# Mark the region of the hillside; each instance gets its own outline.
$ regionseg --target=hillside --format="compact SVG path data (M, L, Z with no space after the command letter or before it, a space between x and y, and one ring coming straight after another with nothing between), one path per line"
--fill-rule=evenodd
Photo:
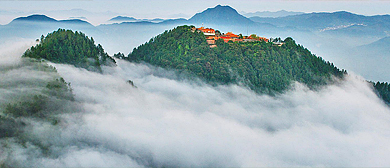
M388 45L390 42L390 36L389 36L382 38L372 43L366 45L360 46L359 47L359 48L363 48L363 49L367 50L371 48L376 49L374 50L379 50L384 51L382 52L388 51L390 50L390 46Z
M23 55L23 57L28 57L38 59L45 59L55 63L62 63L74 65L74 66L84 68L95 71L101 71L101 65L112 65L116 63L104 50L100 44L96 46L93 39L80 32L74 32L70 30L58 29L58 30L48 34L46 37L42 36L39 44L28 49Z
M44 62L31 59L22 59L22 61L16 65L3 65L0 69L0 74L4 80L0 80L0 90L7 90L0 95L1 102L0 103L0 141L10 137L16 138L23 143L26 137L23 132L28 132L31 126L30 121L33 120L38 120L49 124L56 125L61 119L60 115L65 113L65 111L71 107L68 105L75 101L73 93L69 83L68 83L60 76L55 68Z
M251 17L250 20L261 23L268 23L273 24L277 26L292 26L300 28L315 29L322 29L327 27L331 27L339 25L345 25L355 23L361 23L366 20L366 16L358 15L343 11L338 12L330 13L310 13L298 15L287 16L285 17L275 18Z
M128 55L127 60L135 62L144 62L170 69L176 69L182 72L193 74L211 83L228 84L233 83L237 84L241 83L258 92L265 93L270 93L281 92L288 88L293 81L297 81L305 84L312 88L332 81L332 76L342 77L345 72L340 70L330 63L325 61L321 58L311 54L309 50L300 45L296 44L292 38L288 38L283 41L285 44L279 47L264 41L242 43L236 42L230 42L226 43L222 40L216 40L216 48L210 48L205 39L204 33L191 32L191 26L180 26L172 30L167 31L153 38L148 42L136 48Z
M386 32L390 30L390 16L388 15L365 16L343 11L338 12L328 13L310 13L283 17L273 18L267 18L255 16L250 18L253 21L259 23L267 23L272 24L276 26L283 27L293 27L298 29L325 32L330 30L330 33L336 33L344 35L353 35L357 32L361 34L358 35L370 34L378 36L386 36Z

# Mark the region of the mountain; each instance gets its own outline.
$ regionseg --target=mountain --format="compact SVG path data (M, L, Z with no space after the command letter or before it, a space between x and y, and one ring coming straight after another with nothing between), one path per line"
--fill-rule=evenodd
M166 19L156 18L154 19L150 19L151 22L162 22Z
M358 27L366 33L379 33L382 35L386 33L390 28L390 16L388 15L367 16L354 14L349 12L343 11L328 13L312 13L297 15L275 18L251 17L250 20L260 23L267 23L275 25L281 27L292 27L300 29L316 31L322 32L331 31L335 31L349 29ZM352 32L347 35L353 34ZM375 29L377 31L371 31Z
M112 18L108 21L111 22L150 22L157 23L165 21L165 20L160 18L148 19L137 19L133 17L122 16L118 16L113 18ZM174 20L176 19L172 19L170 20Z
M115 21L124 22L128 22L137 21L137 19L133 17L122 16L119 16L112 18L108 21Z
M35 21L36 22L57 22L57 20L44 15L40 15L36 14L35 15L31 15L26 17L21 17L14 19L11 23L11 24L17 22L29 21L31 22Z
M81 67L90 70L97 71L101 71L101 65L111 65L115 64L115 60L109 56L104 50L100 44L96 46L93 38L89 38L84 34L80 32L74 32L70 30L58 29L58 30L48 34L46 37L42 36L39 44L28 49L23 55L23 57L26 57L38 59L45 59L55 63L60 63L69 64L73 65L77 67Z
M310 53L310 51L300 45L296 44L292 38L286 38L283 42L283 46L277 46L270 42L263 41L242 43L236 42L230 42L226 43L221 39L216 41L217 47L211 48L206 41L206 37L202 33L192 32L193 26L179 26L172 30L166 31L152 39L148 42L136 48L130 53L126 59L133 62L143 62L169 69L173 69L196 76L212 84L243 84L260 93L269 93L282 92L290 87L292 81L298 81L307 85L312 88L332 82L332 76L341 78L345 72L340 70L330 63Z
M339 25L346 25L354 23L362 23L363 20L365 20L366 16L358 15L343 11L339 12L329 13L313 13L290 16L278 18L271 18L253 17L249 18L253 21L261 23L268 23L273 24L277 26L292 26L300 28L305 28L317 30L318 29L323 29L329 27L333 27Z
M86 21L78 19L70 19L68 20L62 20L58 21L61 23L68 24L80 25L87 26L93 26L93 25Z
M293 15L297 15L304 14L304 12L295 12L283 10L281 10L279 11L274 12L268 11L261 11L263 12L258 11L253 13L244 13L243 15L249 18L252 17L270 17L274 18L279 17L283 17Z
M249 25L254 25L255 23L249 19L239 14L236 10L229 6L225 6L217 5L217 6L213 8L209 8L206 10L200 13L195 14L194 16L189 19L190 24L191 23L199 24L214 25L244 25L242 26Z
M31 16L24 17L20 17L15 19L8 24L9 25L27 24L42 23L55 23L74 24L78 24L86 26L93 26L93 25L86 21L85 21L78 19L61 20L57 20L52 18L45 15L29 15Z

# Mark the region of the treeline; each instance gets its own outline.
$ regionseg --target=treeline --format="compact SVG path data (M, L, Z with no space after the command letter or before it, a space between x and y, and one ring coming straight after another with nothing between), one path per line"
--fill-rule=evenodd
M373 85L377 92L378 96L380 96L389 106L390 104L390 84L386 82L378 82L374 83L372 82Z
M135 62L145 62L165 68L174 69L187 73L194 74L201 78L206 79L207 82L227 84L232 83L242 83L248 86L255 91L263 93L268 93L281 92L289 87L292 81L297 81L305 84L312 88L332 82L332 76L341 78L347 71L340 70L332 64L312 54L304 47L296 44L292 38L287 38L283 41L284 45L278 46L263 41L242 43L236 42L230 42L226 43L221 40L216 40L216 48L210 48L205 39L203 33L191 32L192 26L179 26L172 30L167 31L153 38L148 42L134 49L125 59Z
M83 33L79 32L74 32L70 30L58 29L58 30L48 34L45 38L42 34L39 44L28 49L23 55L23 57L27 57L39 59L45 59L55 63L60 63L71 64L77 67L85 68L89 70L97 71L101 71L101 65L110 65L115 63L115 60L109 56L104 50L100 44L96 46L93 37L90 38Z

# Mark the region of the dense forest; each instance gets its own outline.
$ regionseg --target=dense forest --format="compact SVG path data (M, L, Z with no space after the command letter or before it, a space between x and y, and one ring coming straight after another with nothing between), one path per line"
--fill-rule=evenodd
M111 65L115 64L115 60L109 56L104 50L100 44L96 46L94 41L92 37L90 38L84 34L80 32L74 32L70 30L58 29L58 30L48 34L45 38L42 34L40 41L40 43L32 47L24 53L23 57L27 57L39 59L45 59L55 63L62 63L71 64L77 67L85 68L89 70L96 71L101 71L101 65Z
M167 31L153 38L148 42L134 49L125 59L134 62L144 62L170 69L175 69L187 73L194 74L203 79L211 83L228 84L233 83L237 84L241 83L260 93L273 93L282 92L290 86L292 81L297 81L303 83L312 88L332 82L332 77L336 77L341 78L346 72L335 67L332 63L325 61L320 57L315 56L308 50L302 46L295 43L292 38L287 38L283 41L284 45L278 46L262 41L241 43L239 42L231 42L226 43L222 40L216 40L216 48L210 48L205 39L204 33L191 32L192 26L180 26L168 31Z

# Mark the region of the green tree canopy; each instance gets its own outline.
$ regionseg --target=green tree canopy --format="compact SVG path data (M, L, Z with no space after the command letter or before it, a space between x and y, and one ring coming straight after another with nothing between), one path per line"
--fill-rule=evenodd
M307 49L300 45L296 44L292 38L285 38L283 46L275 46L270 43L262 41L241 43L239 42L233 42L225 43L221 39L216 41L217 47L213 48L208 47L204 34L190 31L193 26L180 26L168 31L167 31L153 38L148 42L136 48L130 53L126 59L135 62L144 62L170 69L175 69L196 75L201 78L209 82L226 84L233 83L242 83L248 86L252 89L258 92L267 93L281 92L288 88L292 81L297 81L305 84L312 88L332 81L332 76L341 78L346 71L340 70L331 63L323 60L322 58L314 55Z
M74 32L70 30L58 29L58 30L48 34L45 38L42 34L42 36L39 44L28 49L23 55L23 57L27 57L39 59L45 59L55 63L62 63L74 65L74 66L84 68L95 71L101 71L101 65L110 65L115 64L115 60L110 57L104 50L100 44L96 46L93 39L80 32Z

